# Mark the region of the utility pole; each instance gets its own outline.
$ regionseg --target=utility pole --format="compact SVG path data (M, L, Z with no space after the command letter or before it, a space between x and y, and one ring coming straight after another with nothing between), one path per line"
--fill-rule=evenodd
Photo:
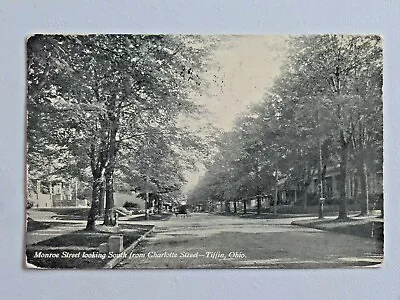
M278 194L278 169L276 169L275 172L275 189L274 206L274 213L275 215L277 214L277 210Z
M38 178L36 181L36 195L37 193L36 197L37 201L39 199L39 195L41 192L41 182Z
M72 201L73 199L72 194L71 179L69 179L68 182L68 192L67 199L68 201ZM76 206L76 203L75 204Z
M149 135L146 140L146 149L145 147L146 155L146 169L145 188L145 220L149 220L149 182L150 162L150 144L149 137L150 139Z
M76 207L78 204L78 182L79 181L75 180L75 197Z
M53 184L51 180L49 183L50 190L49 188L50 194L50 204L48 205L54 206L53 203ZM46 202L46 206L47 208L47 204Z
M319 208L319 219L323 219L324 217L323 208L325 199L324 196L323 176L323 171L322 152L321 132L321 129L319 119L319 113L317 109L317 118L319 133L318 139L319 149L319 157L320 177L320 189Z
M148 207L149 203L149 176L147 171L146 176L146 191L145 208L145 219L148 220L149 218L149 211Z

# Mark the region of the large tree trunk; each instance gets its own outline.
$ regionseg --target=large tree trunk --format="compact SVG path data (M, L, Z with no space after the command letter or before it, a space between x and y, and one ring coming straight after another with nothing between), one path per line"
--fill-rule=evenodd
M358 171L354 177L353 176L354 180L354 204L358 205L360 201L359 196L358 189L359 191L359 180Z
M93 180L92 187L92 198L91 207L88 216L87 221L86 230L90 231L94 231L95 229L95 222L97 218L99 201L98 197L99 193L99 189L100 181L101 179L98 178Z
M308 186L309 185L305 186L304 195L303 205L303 209L305 210L307 209L308 201L308 194L307 189L308 191Z
M261 213L261 198L258 194L257 196L257 214L260 215Z
M245 198L243 201L243 213L246 214L247 212L247 201Z
M228 200L226 201L225 202L225 211L226 213L230 213L230 201Z
M109 127L108 136L108 143L107 160L105 174L106 203L104 218L104 225L109 226L113 226L116 224L113 211L114 205L114 200L113 179L115 164L117 156L118 148L116 137L119 126L119 116L116 110L116 98L112 96L108 109L108 119L110 123L106 125L111 126Z
M91 206L90 210L88 214L87 221L86 230L93 231L95 230L95 222L97 218L99 211L99 201L100 187L103 182L104 172L103 156L101 151L98 151L95 143L92 143L90 149L91 169L93 178L92 181L92 197Z
M235 199L233 203L234 205L234 212L236 215L237 211L237 202Z
M366 171L366 167L363 161L363 159L360 159L360 161L358 164L358 172L360 180L360 191L361 189L360 196L360 203L361 215L368 215L368 204L369 200L367 178Z
M346 177L347 169L348 147L348 143L344 140L344 136L342 131L341 133L340 140L341 143L340 154L341 163L340 161L340 174L339 191L340 199L339 210L339 214L338 219L342 219L343 220L348 218L347 213L347 207L346 190L345 188L347 176Z
M114 224L113 208L114 208L113 187L113 177L112 172L108 171L105 174L106 195L106 202L104 218L104 225L109 226L113 226Z
M306 165L306 169L305 173L306 175L306 179L304 183L304 196L303 209L306 210L308 205L308 189L311 183L313 174L313 169Z
M98 212L100 217L104 216L104 207L105 201L104 203L105 193L105 181L103 180L102 179L99 188L99 207Z
M326 198L327 196L327 192L326 175L326 169L327 167L325 163L324 162L322 169L321 179L322 187L321 186L322 190L322 194L320 194L324 197L322 198Z
M157 201L157 208L158 214L161 214L162 210L162 202L159 198Z

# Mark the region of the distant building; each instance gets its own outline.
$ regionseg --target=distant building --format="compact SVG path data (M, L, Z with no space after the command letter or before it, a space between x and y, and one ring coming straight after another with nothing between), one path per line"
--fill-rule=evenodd
M323 194L325 199L332 200L340 200L339 190L340 174L339 165L335 166L327 166L324 181L324 189ZM296 203L299 199L299 192L298 187L294 184L288 184L287 178L281 178L278 183L278 193L279 203L284 204ZM381 170L376 172L368 172L367 177L368 191L370 196L374 196L377 197L383 193L383 173ZM348 172L347 172L345 188L346 198L350 199L354 199L359 192L360 194L360 185L355 182L360 180L359 179L354 169L349 168ZM318 172L316 170L306 191L310 195L318 195L320 192L320 180L318 176Z
M36 186L34 191L29 191L29 198L33 203L33 207L87 207L88 203L86 199L79 199L77 195L77 182L64 182L59 180L55 181L48 181L36 180Z

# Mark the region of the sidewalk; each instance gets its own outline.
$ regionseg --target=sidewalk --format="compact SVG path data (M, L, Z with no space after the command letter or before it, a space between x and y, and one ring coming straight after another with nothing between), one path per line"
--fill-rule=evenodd
M39 213L29 214L35 221L47 223L51 223L55 225L49 228L36 230L28 232L26 232L26 245L32 245L55 237L63 235L68 234L75 231L85 229L87 221L85 220L70 220L54 219L53 217L57 215L57 214L49 212L41 212ZM144 213L139 215L132 215L124 217L119 217L119 224L132 224L133 219L139 218L144 216ZM96 221L96 225L102 225L104 220L100 219ZM141 221L146 225L149 225L149 221L145 222Z
M327 231L329 231L362 237L367 238L373 238L383 242L383 237L384 233L383 230L384 220L378 216L374 215L364 216L352 215L348 215L349 219L343 220L338 220L336 216L323 217L323 219L313 218L308 218L300 220L296 220L290 223L293 225L317 229Z
M76 224L70 223L65 223L62 225L52 227L45 229L28 232L26 234L26 244L27 246L35 244L55 237L73 232L84 228L84 224L74 223ZM60 222L54 222L57 223L62 223Z

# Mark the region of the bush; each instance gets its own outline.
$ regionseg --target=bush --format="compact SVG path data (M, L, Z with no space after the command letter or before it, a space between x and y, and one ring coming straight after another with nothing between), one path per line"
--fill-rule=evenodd
M139 204L134 202L126 201L123 205L123 207L128 209L128 208L132 209L133 208L137 208L137 209L139 208Z
M26 205L26 209L28 209L32 208L34 204L33 201L32 201L28 199L27 198Z

